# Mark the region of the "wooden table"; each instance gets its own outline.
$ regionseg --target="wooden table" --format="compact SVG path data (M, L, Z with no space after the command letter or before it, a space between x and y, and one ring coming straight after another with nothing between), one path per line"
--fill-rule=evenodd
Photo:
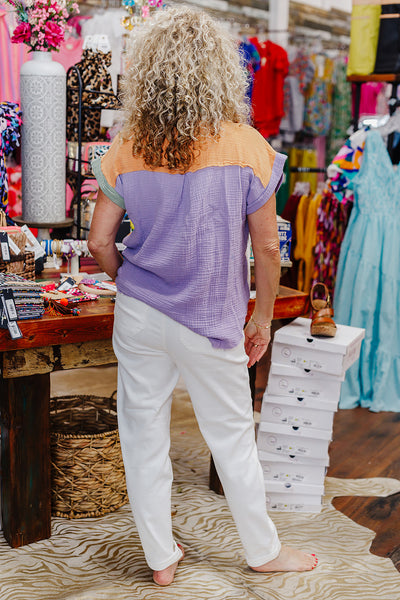
M0 390L1 432L1 499L2 527L5 538L13 548L51 537L50 433L49 422L50 376L53 371L111 364L116 362L111 340L113 324L114 305L109 298L102 298L96 301L81 304L81 314L77 316L59 316L45 315L41 319L18 322L24 338L12 341L7 330L0 330L0 362L1 369ZM274 319L295 318L305 312L308 297L304 293L281 287L275 303ZM248 319L254 307L254 300L249 301Z

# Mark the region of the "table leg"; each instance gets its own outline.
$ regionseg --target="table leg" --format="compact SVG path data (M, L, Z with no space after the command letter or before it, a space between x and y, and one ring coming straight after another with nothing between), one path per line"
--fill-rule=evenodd
M51 537L51 503L50 458L49 404L50 396L50 374L42 374L16 378L0 380L1 440L1 504L3 533L10 546L17 547Z

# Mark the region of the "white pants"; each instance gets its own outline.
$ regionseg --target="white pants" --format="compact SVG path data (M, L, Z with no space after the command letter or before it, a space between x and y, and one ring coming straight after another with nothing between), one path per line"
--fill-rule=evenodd
M231 350L214 349L208 339L195 333L151 307L133 298L118 293L115 309L113 343L118 362L118 423L129 498L148 566L154 570L161 570L177 561L182 555L172 536L171 503L172 469L169 456L170 442L170 417L172 394L180 374L185 381L202 435L209 447L243 546L248 564L255 567L275 558L281 550L275 526L267 514L263 476L256 449L252 406L247 367L247 359L243 343Z

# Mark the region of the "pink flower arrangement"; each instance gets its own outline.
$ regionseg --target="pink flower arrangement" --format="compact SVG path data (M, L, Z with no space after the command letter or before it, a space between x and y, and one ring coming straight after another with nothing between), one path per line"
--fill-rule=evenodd
M79 13L79 8L77 3L71 0L6 0L7 4L13 7L16 14L18 23L13 33L11 41L15 43L25 43L30 47L30 51L44 51L59 50L61 44L64 39L66 32L72 30L68 23L68 19L73 16Z

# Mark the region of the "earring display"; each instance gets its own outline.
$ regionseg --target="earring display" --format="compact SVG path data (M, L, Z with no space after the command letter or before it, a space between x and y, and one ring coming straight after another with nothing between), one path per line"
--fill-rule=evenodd
M132 31L137 26L141 24L156 10L162 8L163 4L163 0L123 0L122 4L127 10L129 14L122 19L122 24L128 31Z

